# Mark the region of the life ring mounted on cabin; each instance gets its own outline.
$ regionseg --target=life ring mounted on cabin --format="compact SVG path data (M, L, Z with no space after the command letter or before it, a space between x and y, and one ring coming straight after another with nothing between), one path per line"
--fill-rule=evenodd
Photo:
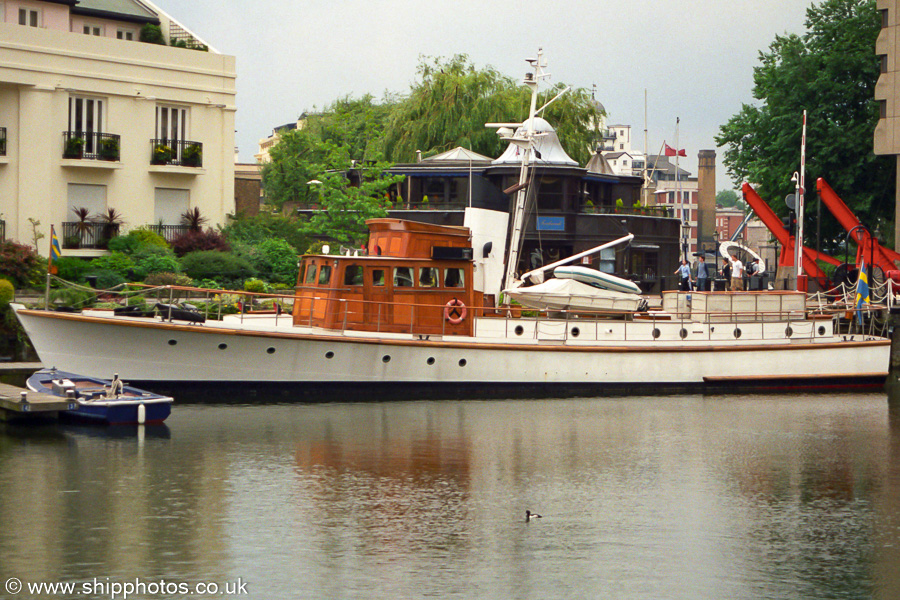
M444 310L444 319L453 325L458 325L467 317L467 309L464 303L455 297L446 303Z

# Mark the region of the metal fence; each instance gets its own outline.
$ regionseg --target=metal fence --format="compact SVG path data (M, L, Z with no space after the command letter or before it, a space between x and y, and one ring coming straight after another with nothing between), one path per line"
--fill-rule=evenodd
M150 163L156 165L182 166L189 167L202 167L203 144L195 141L159 139L151 139L151 154Z
M120 136L116 134L102 133L98 132L64 131L63 136L64 145L63 152L63 158L72 159L102 160L115 161L120 160Z
M167 242L171 242L175 239L190 230L189 226L185 225L171 225L157 224L148 226L147 228L162 236Z
M107 249L109 240L119 235L120 224L85 222L62 222L63 238L63 249Z

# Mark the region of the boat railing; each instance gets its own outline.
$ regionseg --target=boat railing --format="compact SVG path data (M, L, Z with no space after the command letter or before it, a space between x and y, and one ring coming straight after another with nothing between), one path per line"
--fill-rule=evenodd
M449 313L445 304L371 301L315 295L309 296L200 288L172 285L152 287L137 283L115 290L92 290L112 305L177 306L196 311L207 319L219 321L229 315L243 324L244 320L266 318L266 323L276 326L293 325L331 329L340 332L367 331L425 336L484 335L542 342L575 342L587 340L664 340L785 339L814 339L842 333L885 336L887 332L886 305L852 309L845 303L811 304L810 310L798 310L793 306L782 306L777 310L743 310L731 303L731 311L676 310L629 313L602 311L534 310L519 306L489 307L466 307L464 315ZM894 305L892 288L888 288L887 301ZM155 311L163 318L171 317L164 309ZM846 332L839 326L847 323Z

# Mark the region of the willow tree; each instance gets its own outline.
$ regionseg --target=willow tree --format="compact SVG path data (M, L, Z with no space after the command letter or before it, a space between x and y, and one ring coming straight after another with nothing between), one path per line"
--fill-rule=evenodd
M726 146L723 160L735 184L750 181L779 214L785 215L788 208L779 200L795 190L790 176L799 169L803 109L807 109L806 215L807 223L815 216L815 179L824 177L862 221L871 228L893 220L894 169L892 158L875 156L873 152L873 133L878 120L878 108L873 91L879 74L879 59L875 53L875 41L882 25L874 0L825 0L820 5L807 8L806 34L777 36L766 53L760 53L760 65L754 68L754 97L760 102L746 105L721 128L716 140L719 146ZM843 239L843 231L833 219L822 219L822 247L833 251ZM816 227L807 227L805 231L811 235Z
M527 118L530 95L529 89L490 66L477 70L467 56L459 54L449 59L435 58L422 58L417 70L418 80L413 86L408 96L397 104L392 112L386 128L383 147L386 158L395 162L412 162L418 150L427 156L461 146L487 156L499 156L506 147L493 130L485 127L486 122L520 122ZM596 125L601 117L599 106L583 88L569 91L551 105L543 116L555 127L564 146L570 155L581 164L586 164L599 135ZM563 88L561 84L542 93L543 102L556 95Z

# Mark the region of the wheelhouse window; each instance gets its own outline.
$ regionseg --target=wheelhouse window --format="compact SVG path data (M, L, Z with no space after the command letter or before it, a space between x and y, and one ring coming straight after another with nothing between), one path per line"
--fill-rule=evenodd
M465 271L461 268L448 268L445 270L444 287L449 288L461 288L465 286Z
M439 280L438 269L431 267L424 267L419 269L419 287L435 287L439 285Z
M318 283L320 285L328 285L330 281L331 277L331 270L332 270L330 266L322 265L319 270Z
M372 269L372 285L378 287L382 287L386 285L385 280L385 271L382 269Z
M345 268L344 277L344 285L351 286L363 286L363 268L359 265L349 265Z
M394 287L413 287L413 282L412 269L409 267L397 267L394 269L393 284Z
M307 267L305 280L304 283L311 285L316 282L316 274L317 270L315 264L309 264Z

